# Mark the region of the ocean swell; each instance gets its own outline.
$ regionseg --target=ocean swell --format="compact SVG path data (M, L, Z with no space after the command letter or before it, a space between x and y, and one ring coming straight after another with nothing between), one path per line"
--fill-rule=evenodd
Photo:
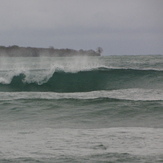
M163 87L163 71L149 70L125 69L112 69L104 67L100 67L81 71L73 72L66 72L61 69L49 70L36 70L17 72L3 72L4 75L0 76L0 91L7 92L23 91L40 92L85 92L101 90L107 90L128 89L133 88L158 89Z

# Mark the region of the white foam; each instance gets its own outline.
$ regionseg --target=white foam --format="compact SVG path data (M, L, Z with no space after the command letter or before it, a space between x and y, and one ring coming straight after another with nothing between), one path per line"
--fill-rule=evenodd
M61 129L44 128L40 129L8 130L6 132L4 129L0 136L1 152L1 158L6 158L4 159L13 158L27 157L36 158L53 158L57 157L66 156L85 157L93 155L98 155L112 153L125 153L142 156L154 156L161 155L163 150L163 143L162 139L163 135L163 129L145 128L112 128L90 129Z
M76 73L82 71L87 71L100 68L101 67L108 67L100 63L100 61L94 58L86 57L74 57L70 58L64 59L58 57L55 61L52 57L51 60L44 58L44 61L40 58L35 59L27 61L19 58L17 58L21 60L16 61L9 65L8 62L11 63L7 59L6 64L2 64L0 68L0 83L5 84L10 84L14 76L17 76L22 73L25 75L25 80L24 78L23 82L30 83L34 83L34 82L40 85L47 82L52 76L56 71L62 71L68 73Z
M121 90L105 91L98 91L84 92L66 93L47 92L0 92L0 99L3 100L23 99L48 99L46 100L55 99L94 99L103 98L118 99L123 100L142 101L154 101L163 100L163 90L159 89L119 89Z
M10 84L13 78L14 77L20 75L21 73L25 73L25 70L27 73L27 70L21 69L15 69L17 70L4 71L0 73L0 83L3 84Z

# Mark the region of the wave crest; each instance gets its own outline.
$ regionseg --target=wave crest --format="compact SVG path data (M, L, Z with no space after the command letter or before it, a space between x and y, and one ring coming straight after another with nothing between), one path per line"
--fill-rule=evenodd
M65 73L64 69L58 68L57 67L47 70L47 69L15 72L11 71L7 72L4 72L0 78L0 91L30 91L45 92L49 91L54 92L84 92L100 90L115 90L119 89L138 88L152 88L150 89L156 88L158 89L163 87L163 71L147 70L123 69L111 69L107 67L96 67L91 69L86 69L81 71L73 72L70 71Z
M3 92L3 94L0 94L0 99L3 100L19 100L24 99L28 100L32 99L32 100L36 99L49 100L58 100L58 99L62 100L66 99L85 100L107 100L113 101L118 100L122 100L141 101L163 101L163 90L151 89L119 89L121 90L102 91L81 92L70 93L66 93L46 92Z

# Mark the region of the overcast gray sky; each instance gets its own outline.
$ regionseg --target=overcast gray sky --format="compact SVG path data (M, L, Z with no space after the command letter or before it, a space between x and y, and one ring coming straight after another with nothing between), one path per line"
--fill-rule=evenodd
M163 0L0 0L0 45L8 46L13 45L39 47L47 47L52 46L56 48L90 49L95 49L100 46L104 49L104 55L121 55L128 54L126 55L141 54L163 54Z

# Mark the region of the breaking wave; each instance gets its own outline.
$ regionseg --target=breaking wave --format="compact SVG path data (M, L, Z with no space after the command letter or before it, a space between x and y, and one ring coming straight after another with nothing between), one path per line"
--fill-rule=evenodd
M28 92L28 91L33 92L85 92L103 90L131 89L132 88L154 89L158 89L163 87L163 71L151 70L127 69L117 69L113 68L113 69L105 67L99 67L97 68L84 70L75 72L67 72L61 69L49 70L44 69L40 70L35 70L15 72L10 71L8 72L4 72L0 77L0 91L7 92L23 91Z

